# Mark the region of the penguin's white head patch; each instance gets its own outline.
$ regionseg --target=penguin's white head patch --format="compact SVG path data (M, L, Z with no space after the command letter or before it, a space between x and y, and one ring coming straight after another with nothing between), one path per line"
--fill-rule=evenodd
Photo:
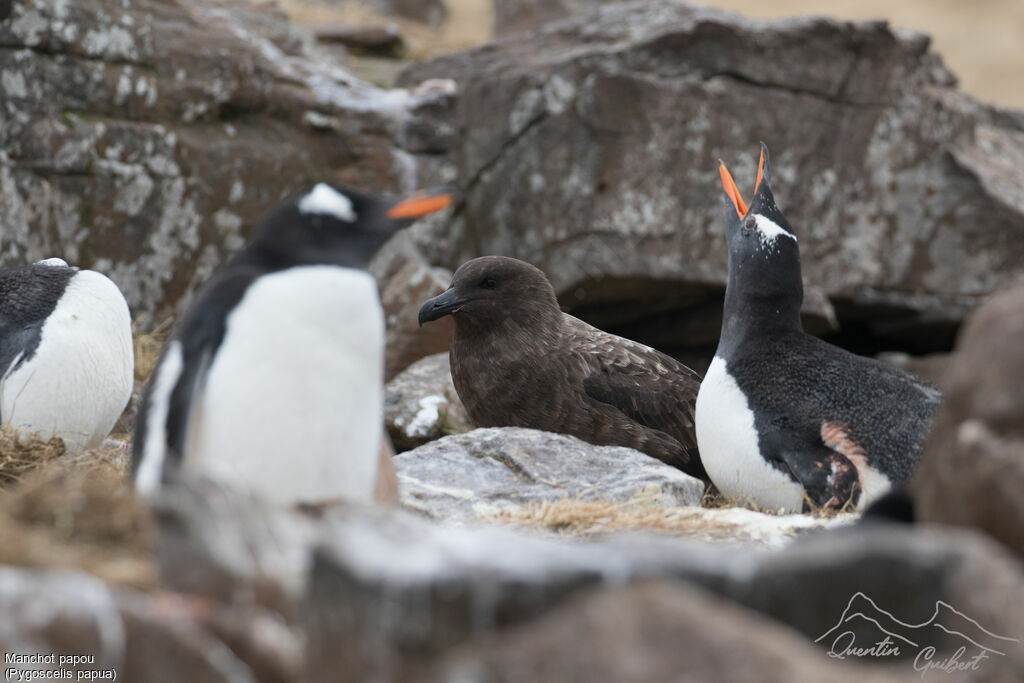
M325 183L319 183L307 194L298 201L298 208L301 213L308 214L324 214L331 215L339 219L350 223L355 221L357 217L351 200L345 195Z
M780 226L772 220L766 216L761 214L754 214L755 226L759 233L762 244L769 245L773 245L777 237L781 235L797 241L796 236Z
M69 267L67 262L60 258L56 257L53 257L41 260L34 263L34 265L41 265L55 267Z

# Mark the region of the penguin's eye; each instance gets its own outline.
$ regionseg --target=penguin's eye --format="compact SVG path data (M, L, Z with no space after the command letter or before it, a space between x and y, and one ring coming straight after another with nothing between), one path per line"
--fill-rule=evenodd
M496 289L497 283L495 279L489 277L484 279L479 283L479 287L483 289Z
M743 232L750 232L756 229L756 220L754 216L750 215L743 221L742 228Z

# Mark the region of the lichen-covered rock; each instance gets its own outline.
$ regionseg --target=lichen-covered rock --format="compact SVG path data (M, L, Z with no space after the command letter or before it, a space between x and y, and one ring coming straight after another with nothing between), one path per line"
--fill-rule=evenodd
M331 180L378 192L411 190L417 183L416 164L399 142L413 109L434 97L430 91L382 90L360 81L335 65L314 60L305 53L308 35L290 25L281 11L244 2L146 0L130 3L108 0L59 1L28 0L1 5L7 11L0 18L0 92L0 265L18 264L53 256L106 273L120 286L136 316L143 315L154 325L181 310L184 300L231 253L241 246L254 223L280 199L316 181Z
M388 433L397 452L406 451L444 436L470 431L473 427L458 396L451 377L448 352L428 356L418 361L406 369L385 386L385 422Z
M494 253L522 258L545 270L565 308L597 326L672 352L714 347L719 332L727 253L721 229L721 190L715 170L717 158L726 159L745 194L752 191L759 139L771 146L776 195L799 236L806 288L805 323L826 330L833 307L839 323L876 347L918 352L949 349L957 326L982 297L1024 268L1024 247L1017 237L1024 218L1024 118L963 96L923 35L893 30L882 23L851 23L806 17L764 21L666 0L599 4L533 30L503 36L490 45L411 67L399 81L411 85L428 78L451 78L459 85L449 111L456 130L447 153L465 190L463 205L422 244L432 263L453 268L471 257Z
M985 531L1024 558L1024 385L1024 280L1019 280L992 297L972 316L961 335L945 376L944 398L911 485L916 514L921 521L977 527Z
M642 497L664 508L699 504L704 491L703 482L635 450L623 447L592 445L571 436L515 427L477 429L465 434L449 436L397 455L395 461L401 499L404 506L438 519L465 521L518 510L532 503L570 498L622 502Z

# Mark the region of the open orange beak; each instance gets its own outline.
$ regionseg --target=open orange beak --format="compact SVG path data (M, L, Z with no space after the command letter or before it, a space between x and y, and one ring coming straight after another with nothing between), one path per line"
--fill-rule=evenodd
M385 214L389 219L416 219L447 208L452 202L452 195L445 193L438 193L434 194L419 195L405 199L392 206Z
M730 173L724 163L720 161L719 171L724 190L732 202L740 218L744 217L748 211L748 207L744 201ZM759 160L757 177L754 192L755 196L763 178L764 156L764 150L762 149Z

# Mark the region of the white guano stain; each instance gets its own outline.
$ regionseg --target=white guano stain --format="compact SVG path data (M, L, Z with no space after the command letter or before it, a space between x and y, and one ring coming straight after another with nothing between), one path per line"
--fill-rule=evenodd
M419 409L415 416L405 428L406 435L410 437L424 436L428 435L432 426L437 423L439 416L439 408L448 401L443 395L435 394L424 397L419 400Z

